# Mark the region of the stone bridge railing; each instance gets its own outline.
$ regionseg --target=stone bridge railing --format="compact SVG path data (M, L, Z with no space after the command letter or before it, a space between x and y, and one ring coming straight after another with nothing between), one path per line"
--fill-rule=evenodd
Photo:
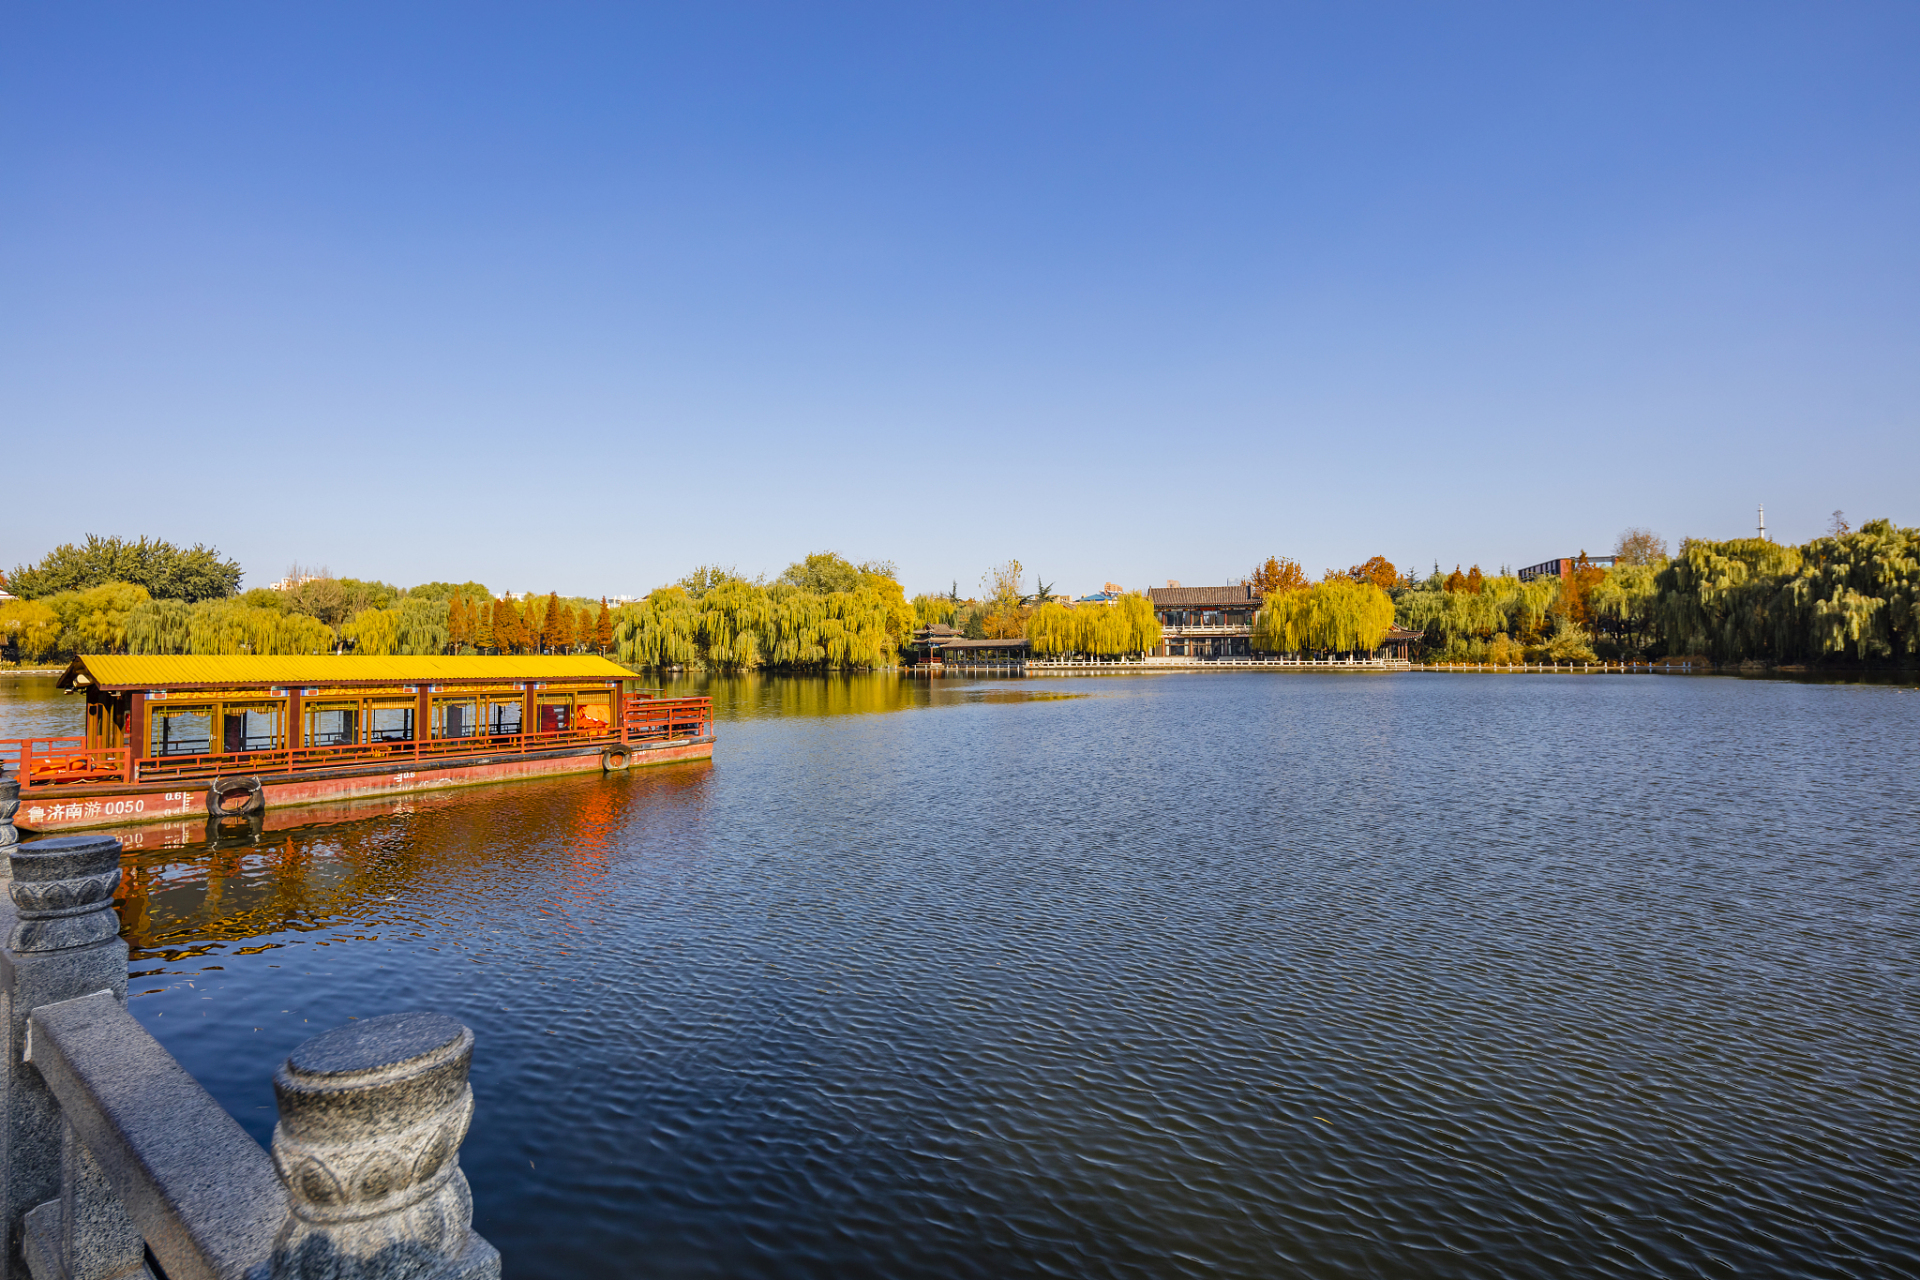
M12 877L0 914L0 1210L6 1235L0 1280L112 1280L119 1277L174 1280L497 1280L500 1256L471 1229L472 1199L457 1156L474 1107L468 1077L474 1039L467 1027L434 1013L396 1014L350 1023L301 1044L273 1076L280 1114L269 1154L126 1012L127 952L112 905L121 848L111 838L75 837L4 847ZM0 811L12 799L0 781Z

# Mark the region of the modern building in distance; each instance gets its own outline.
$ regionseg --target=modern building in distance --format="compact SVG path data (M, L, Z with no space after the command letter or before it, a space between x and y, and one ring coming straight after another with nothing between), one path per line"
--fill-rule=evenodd
M1521 582L1530 582L1541 577L1565 577L1574 572L1579 556L1554 559L1520 569L1517 576ZM1611 568L1617 563L1617 556L1586 556L1588 564L1594 567Z

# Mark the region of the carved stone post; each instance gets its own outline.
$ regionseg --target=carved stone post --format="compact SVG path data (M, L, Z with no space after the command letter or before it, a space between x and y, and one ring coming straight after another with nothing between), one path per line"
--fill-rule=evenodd
M418 1277L436 1280L498 1280L499 1253L471 1230L472 1198L457 1156L474 1108L468 1073L475 1041L470 1030L454 1020L433 1013L403 1013L371 1018L326 1032L300 1045L274 1077L281 1118L272 1138L272 1157L289 1193L290 1214L273 1248L272 1280L381 1280Z
M0 909L0 1225L5 1231L5 1249L0 1251L0 1280L20 1280L28 1274L23 1253L27 1211L62 1199L66 1121L37 1069L24 1060L27 1017L37 1007L104 991L125 1004L128 950L118 936L118 921L111 898L119 877L120 842L107 836L49 838L7 848L13 876ZM113 1208L75 1202L70 1217L35 1216L45 1226L68 1220L91 1234L114 1234ZM56 1238L42 1251L65 1255L65 1241Z
M18 833L13 821L19 806L19 783L17 778L4 777L4 768L0 765L0 878L7 878L11 872L4 859L18 841Z

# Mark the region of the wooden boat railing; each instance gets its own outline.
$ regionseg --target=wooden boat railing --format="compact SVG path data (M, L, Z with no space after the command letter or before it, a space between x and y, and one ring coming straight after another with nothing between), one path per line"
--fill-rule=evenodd
M682 698L629 703L624 724L619 729L599 726L533 733L496 734L309 747L132 758L131 748L89 748L82 737L47 737L0 740L0 760L27 792L76 783L193 781L234 774L278 774L374 764L404 769L465 759L534 753L569 747L626 744L700 736L711 732L711 698Z

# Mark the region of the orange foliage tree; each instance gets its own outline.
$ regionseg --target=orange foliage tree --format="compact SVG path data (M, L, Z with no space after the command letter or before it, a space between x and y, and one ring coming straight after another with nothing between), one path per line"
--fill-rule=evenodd
M1388 590L1398 585L1399 577L1396 567L1383 556L1375 555L1363 563L1350 568L1347 576L1357 581L1370 582L1384 590Z
M594 629L594 643L603 656L612 642L612 624L610 610L606 599L602 597L600 603L599 615Z
M1306 589L1310 584L1306 575L1298 563L1290 558L1270 556L1263 564L1258 565L1246 581L1258 596L1264 598L1272 595Z
M503 653L513 654L528 644L526 623L520 611L512 601L503 598L495 601L493 605L495 646Z
M1605 571L1591 564L1586 552L1581 550L1571 571L1563 577L1561 587L1561 610L1575 626L1586 627L1592 622L1591 592L1607 577Z

